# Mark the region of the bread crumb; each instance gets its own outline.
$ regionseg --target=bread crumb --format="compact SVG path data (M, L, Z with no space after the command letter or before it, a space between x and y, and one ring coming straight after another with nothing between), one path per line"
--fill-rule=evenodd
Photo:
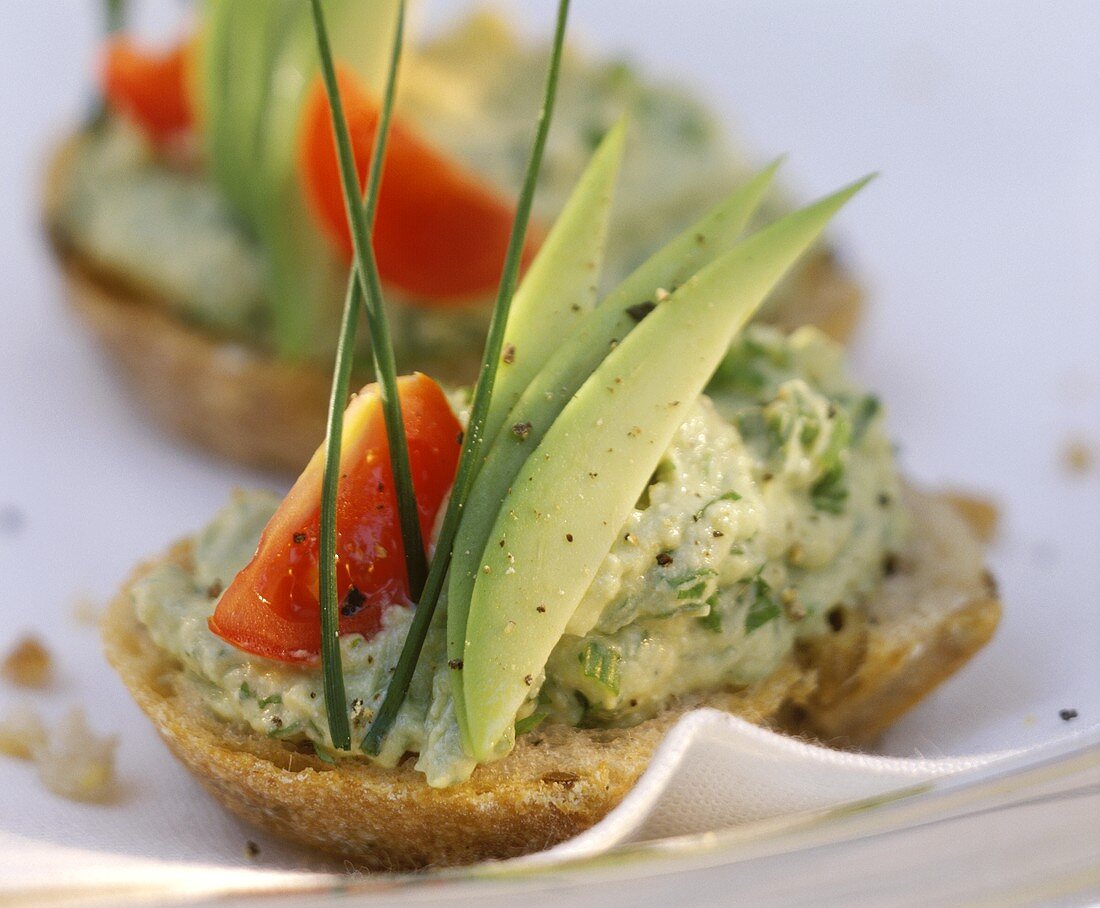
M41 718L35 710L28 705L14 707L0 722L0 755L29 760L44 748L46 741L46 730Z
M1094 448L1088 441L1081 439L1071 439L1066 442L1063 448L1062 459L1065 468L1070 474L1081 475L1089 473L1095 465L1096 458Z
M117 741L114 736L99 737L88 727L83 711L78 708L71 711L49 735L39 714L29 706L19 706L9 712L0 723L0 754L20 759L34 760L40 780L49 791L71 800L103 802L109 800L115 791L114 756Z
M108 801L115 793L114 757L117 740L114 736L102 737L96 735L89 727L82 709L77 708L70 711L49 737L48 742L34 753L39 777L48 790L69 800L100 802Z
M48 685L52 677L52 660L50 654L43 644L34 636L27 636L20 640L3 661L0 671L5 679L16 686L28 688L41 688Z
M946 493L945 497L962 517L982 542L990 542L995 536L998 528L999 516L997 505L991 499L963 492L953 491Z
M70 617L78 625L95 628L99 626L103 612L101 605L89 596L82 595L73 599L70 609Z

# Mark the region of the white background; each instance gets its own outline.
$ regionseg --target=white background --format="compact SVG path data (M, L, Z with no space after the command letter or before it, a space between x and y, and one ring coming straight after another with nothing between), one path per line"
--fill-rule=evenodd
M1006 602L1004 624L989 649L896 728L883 745L891 753L954 754L1035 743L1067 730L1057 711L1076 707L1078 727L1100 721L1100 468L1074 475L1063 464L1066 444L1078 438L1100 454L1100 4L1085 2L824 2L761 0L665 3L575 0L572 29L594 48L628 55L658 73L676 74L705 93L763 160L788 151L787 177L808 198L874 169L883 176L839 218L837 237L869 290L870 308L853 352L853 369L885 399L906 472L922 482L987 492L1003 509L1002 533L991 559ZM50 715L84 703L96 729L118 733L123 802L111 808L75 806L44 796L29 766L0 760L0 829L56 842L97 840L100 848L153 855L241 861L248 832L217 809L171 760L102 660L95 633L70 618L78 597L104 602L137 561L203 524L234 486L283 483L217 461L162 437L129 405L109 366L67 313L39 227L39 180L44 154L88 108L100 5L72 0L5 0L0 58L0 652L28 629L45 638L61 665L58 684L32 701ZM515 3L532 22L550 23L550 3ZM227 837L243 847L232 855L211 849ZM161 28L178 5L148 15ZM0 708L20 699L4 688ZM279 850L265 841L265 860ZM457 4L434 2L428 13Z

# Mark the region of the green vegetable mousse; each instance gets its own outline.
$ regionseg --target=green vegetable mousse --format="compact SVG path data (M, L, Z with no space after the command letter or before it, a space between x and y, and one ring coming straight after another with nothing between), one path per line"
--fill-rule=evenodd
M334 347L349 250L327 118L317 113L317 65L306 3L205 3L196 37L183 48L189 65L145 59L133 47L111 49L104 86L109 116L70 150L51 227L57 242L118 285L130 287L213 336L238 340L284 359L326 362ZM399 369L421 369L452 383L470 382L476 372L513 206L529 148L530 112L539 104L545 49L524 42L497 16L481 13L417 48L404 59L396 118L374 239ZM530 253L562 208L588 157L622 111L628 111L632 141L621 174L602 283L613 288L649 250L696 219L714 198L747 179L746 165L708 109L679 89L649 81L625 63L593 60L568 54L560 81L560 110L541 169ZM372 91L379 92L395 3L327 0L344 89L361 176L373 141ZM821 249L790 275L770 300L764 318L788 326L812 320L845 331L858 293ZM415 172L420 188L401 178ZM786 210L780 201L765 212Z
M881 581L886 555L904 544L908 522L900 503L899 482L878 403L848 380L839 346L811 327L786 336L773 328L750 327L731 347L703 395L678 407L677 426L652 475L605 553L591 552L599 568L585 582L583 597L542 667L520 679L525 693L492 757L505 755L513 739L544 723L593 726L628 726L655 714L676 695L749 685L772 672L798 643L824 633L829 612L837 606L857 610ZM279 501L269 494L239 494L195 540L193 566L162 565L139 582L133 592L137 614L157 644L177 658L207 707L220 718L272 737L311 743L320 757L340 761L353 755L334 751L327 727L320 668L251 656L212 633L208 626L220 590L246 565ZM452 686L455 665L447 653L447 600L434 619L410 689L375 761L393 767L408 751L419 755L415 766L432 786L448 786L467 779L479 761L463 743ZM344 679L351 707L353 738L360 741L385 692L414 612L397 604L383 611L374 634L341 637ZM589 534L580 523L568 545L583 547ZM545 606L530 600L522 606L535 621Z

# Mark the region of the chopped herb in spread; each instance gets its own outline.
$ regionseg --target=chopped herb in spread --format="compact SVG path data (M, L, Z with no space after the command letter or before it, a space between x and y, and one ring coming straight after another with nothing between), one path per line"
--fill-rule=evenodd
M779 617L781 613L779 605L773 600L771 588L758 573L745 587L745 591L742 595L748 605L745 617L745 634L750 634L767 623Z
M617 650L601 642L593 640L586 645L579 655L578 660L581 666L581 671L585 677L591 679L614 694L619 693L621 656Z

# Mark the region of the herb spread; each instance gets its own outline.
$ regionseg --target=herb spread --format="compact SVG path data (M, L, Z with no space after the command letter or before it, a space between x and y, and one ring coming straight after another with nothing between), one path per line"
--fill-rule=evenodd
M821 634L834 607L858 608L881 580L885 556L901 544L907 529L891 452L877 403L845 378L841 350L814 329L800 329L788 338L769 328L748 328L730 352L705 395L685 410L683 422L542 673L529 679L530 694L516 718L520 735L540 722L625 726L651 716L677 694L748 685L766 676L788 655L797 640ZM177 656L196 692L217 716L276 738L310 741L324 759L346 758L333 750L326 723L320 670L249 656L213 635L206 626L221 588L246 564L278 500L267 494L238 495L195 540L192 566L162 565L133 588L137 613L158 645ZM376 761L393 767L407 751L419 754L416 766L434 787L467 779L476 764L463 750L449 688L444 605L437 613L407 697ZM390 607L375 636L344 635L340 643L355 740L359 740L376 711L412 618L409 608Z
M132 127L115 120L79 143L55 228L66 244L170 306L179 316L220 334L274 349L274 314L265 286L270 276L261 243L203 171L166 164ZM534 210L534 222L549 225L560 211L595 146L624 110L629 111L632 137L619 182L603 277L605 286L613 286L666 238L695 220L718 197L748 177L747 166L730 147L714 117L693 98L674 88L643 79L626 63L593 61L572 53L565 63L560 84L561 113L547 147ZM508 198L522 179L530 135L529 111L537 108L545 61L544 49L524 42L495 16L477 14L452 32L411 52L403 69L400 112L423 135ZM390 323L400 369L419 368L445 379L470 381L489 314L485 304L411 307L394 292ZM322 252L312 266L325 290L309 320L312 333L302 348L308 356L327 358L336 340L341 267ZM768 306L774 313L789 303L782 290Z

